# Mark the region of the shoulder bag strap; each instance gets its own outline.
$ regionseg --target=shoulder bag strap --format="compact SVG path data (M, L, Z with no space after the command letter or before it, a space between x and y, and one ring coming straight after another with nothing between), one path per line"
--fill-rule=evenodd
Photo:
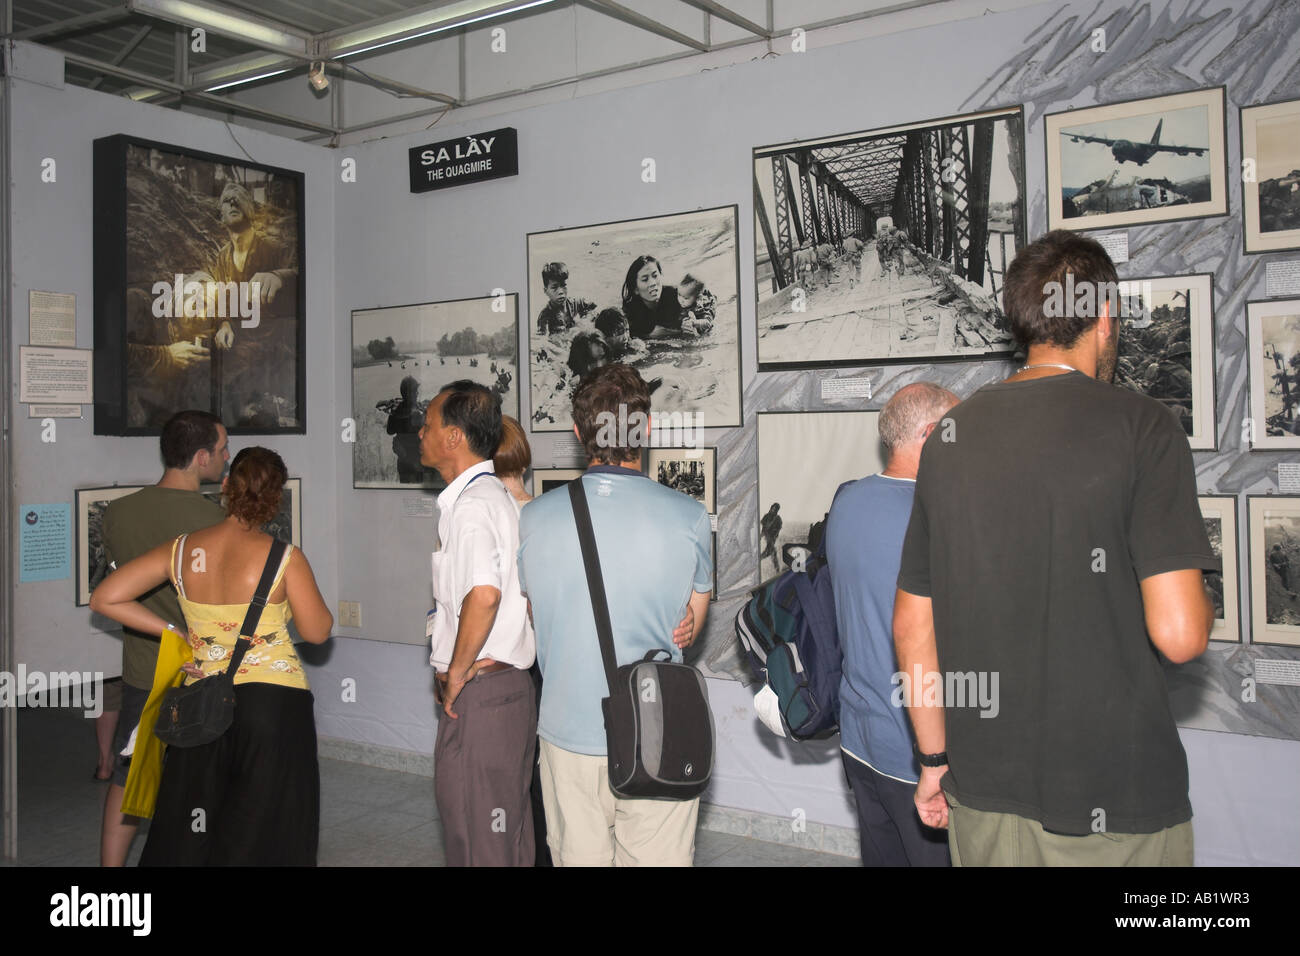
M247 612L229 664L225 672L233 679L246 652L251 645L251 641L266 603L287 546L284 542L278 539L273 539L273 543L253 598Z
M567 484L575 516L602 657L608 685L611 693L617 682L617 666L614 652L611 622L588 503L583 486L582 476L578 476Z

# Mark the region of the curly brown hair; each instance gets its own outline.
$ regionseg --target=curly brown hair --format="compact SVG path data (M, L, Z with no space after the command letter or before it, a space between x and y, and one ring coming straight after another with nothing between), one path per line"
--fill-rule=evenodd
M624 363L614 363L590 371L581 381L574 393L572 416L589 461L597 461L604 464L618 464L637 460L648 441L650 394L647 385L637 370Z
M261 446L243 448L232 462L224 490L227 512L252 527L259 528L269 521L278 513L283 487L288 477L284 462L276 452Z

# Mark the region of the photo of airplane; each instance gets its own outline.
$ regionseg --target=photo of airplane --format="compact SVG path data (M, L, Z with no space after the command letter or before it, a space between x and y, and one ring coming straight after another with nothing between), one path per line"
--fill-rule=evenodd
M1199 157L1208 152L1208 147L1193 147L1159 143L1164 119L1159 121L1149 142L1136 142L1126 139L1112 139L1106 137L1072 133L1063 130L1062 135L1068 137L1073 143L1098 143L1110 146L1112 154L1118 163L1131 162L1139 166L1144 165L1159 152L1168 152L1181 156L1194 155Z

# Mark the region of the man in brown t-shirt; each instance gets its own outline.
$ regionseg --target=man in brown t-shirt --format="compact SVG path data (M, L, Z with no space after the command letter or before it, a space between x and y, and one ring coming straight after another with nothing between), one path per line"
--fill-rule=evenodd
M225 511L199 493L200 483L219 481L230 457L226 430L217 417L206 411L184 411L173 416L163 427L160 442L165 472L157 484L111 502L104 513L103 534L106 554L113 567L119 567L163 543L183 534L216 524L225 518ZM118 757L135 728L152 685L159 644L157 637L123 628L123 702L112 750L117 761L106 798L101 835L101 866L123 866L139 822L122 814L121 809L129 760ZM167 583L141 598L142 604L182 631L185 625L175 592Z

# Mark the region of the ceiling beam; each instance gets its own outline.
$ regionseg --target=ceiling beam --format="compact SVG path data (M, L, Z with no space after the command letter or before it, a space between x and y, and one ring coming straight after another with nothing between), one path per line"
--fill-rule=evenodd
M129 3L124 2L96 11L51 22L37 27L32 27L15 33L8 39L46 42L59 36L92 27L96 27L114 20L123 19L130 15Z
M189 28L199 27L260 49L271 51L303 61L314 59L314 43L311 33L288 26L278 21L199 0L127 0L127 6L132 12L177 24Z
M61 51L66 61L96 72L122 78L149 88L158 90L226 112L233 112L261 119L266 121L332 135L339 132L332 127L254 106L229 98L202 92L190 91L180 84L70 52Z
M378 18L352 26L318 34L318 59L336 59L451 30L536 7L552 4L558 0L445 0L419 8Z
M452 106L460 105L456 97L423 89L367 70L363 70L346 61L325 63L328 70L335 71L344 76L375 87L379 89L399 93L406 97L430 99Z
M144 24L110 61L114 66L119 65L130 55L149 34L153 28L152 24ZM91 90L98 89L105 77L101 74L93 79L89 86Z
M672 29L654 20L644 16L611 0L581 0L585 5L600 12L646 31L692 48L700 52L710 52L710 47L701 41Z
M774 39L776 35L764 27L723 6L715 0L682 0L682 2L713 15L719 19L746 30L764 39Z

